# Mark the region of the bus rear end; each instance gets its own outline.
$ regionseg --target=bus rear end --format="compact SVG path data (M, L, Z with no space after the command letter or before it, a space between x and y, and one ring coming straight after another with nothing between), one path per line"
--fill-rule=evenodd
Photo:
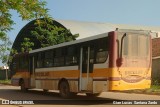
M109 90L126 90L139 89L143 89L150 88L151 82L151 67L152 63L151 54L151 37L149 32L141 31L121 30L110 33L112 34L109 35L112 36L112 43L115 44L111 49L110 60L110 68L111 68L109 80Z

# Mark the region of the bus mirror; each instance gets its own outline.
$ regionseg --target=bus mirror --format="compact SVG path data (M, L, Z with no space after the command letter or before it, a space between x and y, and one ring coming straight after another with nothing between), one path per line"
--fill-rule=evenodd
M121 44L120 55L119 55L117 60L116 63L118 67L122 66L124 59L122 57L122 52L123 48L122 50L123 46L123 43L124 39L127 35L125 32L121 39ZM118 46L118 48L119 48L119 47ZM119 53L119 52L118 51L118 53Z
M116 63L118 67L122 66L122 65L124 61L124 59L122 58L118 58L116 62Z

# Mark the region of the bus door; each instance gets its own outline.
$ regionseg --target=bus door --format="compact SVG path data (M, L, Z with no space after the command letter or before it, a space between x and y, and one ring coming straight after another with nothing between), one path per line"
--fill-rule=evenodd
M79 89L81 91L92 91L93 89L93 79L91 75L91 74L93 71L93 57L94 59L93 55L94 53L93 49L95 49L89 46L83 46L82 48L81 46L80 53L80 82L79 86L80 84Z
M35 66L34 62L35 64L34 60L34 56L31 56L30 59L29 63L30 65L30 76L31 74L30 79L30 83L32 88L36 87L35 86Z

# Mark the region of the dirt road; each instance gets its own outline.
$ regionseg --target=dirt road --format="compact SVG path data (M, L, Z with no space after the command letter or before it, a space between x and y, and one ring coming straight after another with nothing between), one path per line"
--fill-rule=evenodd
M62 107L63 106L69 106L67 107L76 106L91 106L95 107L102 106L111 106L111 105L117 107L117 103L118 104L118 106L124 107L124 106L128 107L128 105L119 105L118 103L119 102L122 103L122 102L118 100L160 100L160 96L158 95L152 95L138 94L128 93L110 92L105 92L103 93L99 96L95 98L89 97L88 97L84 94L79 94L73 98L68 100L64 99L63 99L60 97L58 92L54 91L44 92L41 90L30 90L27 92L21 92L19 87L17 87L6 85L0 85L0 100L21 100L33 101L33 103L37 103L39 105L34 105L35 106L39 107L44 106L45 103L51 103L54 105L48 105L46 106L51 106L56 105L56 107L58 106ZM141 107L146 107L146 105L138 105ZM28 107L29 105L20 105L23 106ZM19 104L17 104L13 106L19 106ZM113 105L113 101L114 101L115 104ZM153 107L153 105L149 105L152 107ZM134 105L129 105L132 106L136 106ZM32 105L31 105L29 106L34 106ZM156 105L159 106L160 106L160 105ZM117 102L115 101L119 101ZM0 106L2 106L1 104ZM6 106L8 107L8 105ZM149 106L148 104L147 106ZM44 105L41 105L42 104Z

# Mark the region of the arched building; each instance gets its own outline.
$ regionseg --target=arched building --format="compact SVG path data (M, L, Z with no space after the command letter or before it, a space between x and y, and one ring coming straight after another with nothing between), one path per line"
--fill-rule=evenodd
M80 39L96 35L116 30L116 28L122 29L126 29L143 30L149 30L155 32L159 32L160 31L160 27L156 27L142 26L132 25L118 24L104 23L88 22L75 21L63 20L53 20L53 24L59 27L65 28L70 30L72 34L79 34L79 37L76 39ZM20 51L21 42L22 42L25 37L30 38L31 41L35 43L34 47L32 48L35 49L40 48L38 40L37 41L36 37L31 36L31 32L30 31L35 29L35 24L34 26L35 20L34 20L30 22L23 27L18 34L13 44L12 48L16 49L19 53ZM158 34L160 33L156 33Z
M59 27L65 28L70 30L72 34L79 34L79 37L76 39L80 39L96 35L116 30L116 28L121 29L125 29L142 30L148 30L157 34L152 36L154 37L151 38L156 38L160 37L160 27L142 26L132 25L118 24L104 23L86 22L77 21L61 20L53 20L53 24ZM35 26L34 24L35 20L34 20L30 22L23 27L18 34L13 44L12 48L16 49L19 53L21 48L21 46L20 48L22 42L25 37L30 38L31 41L35 44L33 48L34 49L40 48L39 42L36 38L36 37L31 36L31 30L34 30ZM153 64L152 70L153 72L152 77L156 76L160 77L160 70L159 72L160 66L159 68L160 62L159 64L160 58L160 54L155 54L160 52L157 52L159 48L157 47L160 45L156 43L160 43L160 39L154 39L155 41L155 46L153 43L153 50L156 50L154 51L153 52Z

